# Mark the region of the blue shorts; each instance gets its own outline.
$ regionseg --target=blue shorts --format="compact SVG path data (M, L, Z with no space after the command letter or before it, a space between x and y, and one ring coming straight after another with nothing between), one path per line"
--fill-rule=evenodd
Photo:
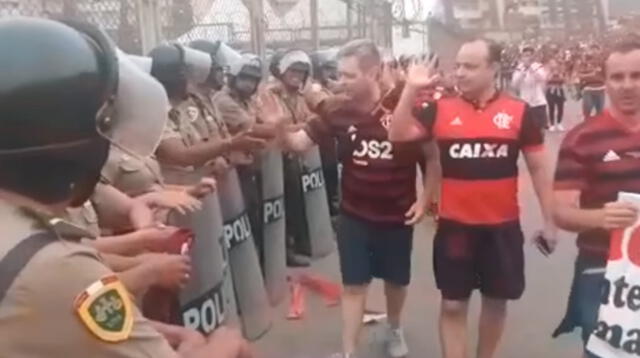
M576 328L580 328L583 342L586 345L591 334L596 327L597 323L602 289L605 282L604 275L604 271L606 263L606 259L588 256L581 254L577 258L575 263L574 276L566 314L560 325L553 334L554 338L561 334L571 332Z
M342 212L338 218L337 239L343 285L349 286L357 286L369 284L374 277L399 286L408 286L410 282L411 260L413 237L413 227L402 225L378 225Z

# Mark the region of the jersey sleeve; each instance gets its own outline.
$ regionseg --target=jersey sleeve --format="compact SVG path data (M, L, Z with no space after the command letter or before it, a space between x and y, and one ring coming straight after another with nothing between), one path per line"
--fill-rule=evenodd
M544 138L543 129L536 119L536 115L532 108L526 105L524 110L520 132L520 143L523 151L534 151L543 149L544 145Z
M106 342L88 328L77 307L78 298L92 290L103 278L114 277L114 273L101 262L94 250L72 242L61 241L49 245L35 257L22 274L22 287L29 287L23 293L23 303L41 324L36 329L42 332L32 332L36 338L48 335L58 340L57 344L63 347L69 357L90 356L110 357L119 358L141 358L145 357L166 358L178 358L165 339L152 327L150 322L142 316L135 304L134 298L125 293L124 300L130 300L130 308L124 316L131 315L133 325L127 338L116 342ZM63 338L50 332L64 332ZM49 356L43 352L42 356Z
M437 101L426 101L420 100L414 105L413 112L414 116L419 123L423 128L428 138L431 138L433 134L433 130L436 120L437 116L438 106Z
M581 190L585 188L587 184L588 167L586 159L581 153L579 149L577 137L570 132L563 141L559 152L555 175L554 188L557 190Z

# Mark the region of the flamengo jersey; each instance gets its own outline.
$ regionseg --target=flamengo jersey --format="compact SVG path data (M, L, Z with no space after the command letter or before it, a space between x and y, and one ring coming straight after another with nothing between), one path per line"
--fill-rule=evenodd
M391 121L391 109L380 109L370 113L363 114L345 110L340 110L323 119L316 118L307 124L306 131L317 144L328 138L336 138L338 143L338 157L343 166L341 182L342 193L341 210L349 214L376 224L387 225L404 225L406 212L416 200L416 166L424 157L420 143L391 143L388 139L387 129Z
M520 219L517 197L518 168L517 163L520 151L541 149L543 142L542 129L537 126L529 108L525 102L502 93L497 93L485 108L480 108L468 101L459 97L446 98L434 103L423 103L416 114L428 132L438 142L443 173L440 215L444 218L467 224L480 225L494 225Z

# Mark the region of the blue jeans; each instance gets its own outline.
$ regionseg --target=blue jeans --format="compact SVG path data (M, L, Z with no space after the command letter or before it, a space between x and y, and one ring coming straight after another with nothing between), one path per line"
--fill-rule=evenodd
M583 113L585 117L589 117L593 115L597 115L601 114L604 109L605 99L605 90L595 90L585 89L582 94L583 98ZM592 114L594 110L595 110L595 114Z
M606 259L587 256L580 254L576 260L573 281L566 314L562 322L553 335L554 338L561 334L571 332L576 328L581 328L582 338L584 345L586 345L591 334L597 325L602 289L605 283L604 274L604 270L606 263Z

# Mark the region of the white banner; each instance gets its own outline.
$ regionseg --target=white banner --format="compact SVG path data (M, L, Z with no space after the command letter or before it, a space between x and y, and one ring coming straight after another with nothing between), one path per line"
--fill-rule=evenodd
M602 358L635 358L640 357L640 220L632 227L612 233L609 257L604 285L602 289L601 302L597 326L588 343L587 349L594 354ZM620 193L619 201L630 202L640 207L640 194Z

